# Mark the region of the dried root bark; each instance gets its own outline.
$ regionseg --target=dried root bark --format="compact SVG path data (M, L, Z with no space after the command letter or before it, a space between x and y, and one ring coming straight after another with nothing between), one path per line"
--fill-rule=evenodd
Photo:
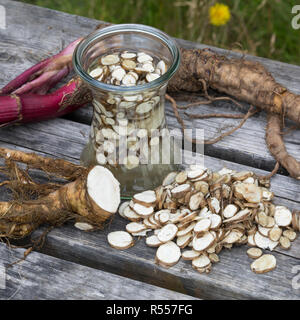
M168 85L168 92L185 90L186 91L195 92L203 90L203 80L206 84L206 86L234 97L236 99L247 102L268 112L276 114L285 114L286 117L299 124L300 122L300 96L290 92L284 87L276 82L270 73L259 63L252 61L234 58L230 59L206 49L202 50L198 49L193 50L189 49L181 49L181 65L178 71Z
M0 187L4 186L8 187L13 191L14 201L0 202L0 237L12 238L14 239L24 237L28 235L42 224L49 224L53 226L60 225L70 219L74 219L78 222L85 222L90 224L95 228L102 228L105 222L116 212L120 202L120 194L119 183L108 169L98 166L88 169L63 160L47 158L33 154L29 154L19 151L15 151L2 148L0 154L6 158L5 166L1 167L0 171L11 178L0 184ZM65 184L52 183L38 184L31 178L27 170L20 169L14 161L31 164L31 167L55 174L67 179L73 179L77 176L76 180ZM69 174L64 174L63 169Z
M280 117L281 116L269 113L268 116L268 123L266 131L266 142L270 152L274 157L289 173L293 177L300 180L300 162L290 155L288 153L286 149L282 135L282 122Z
M0 157L10 161L18 162L26 164L31 168L38 169L50 174L52 174L58 177L73 181L85 173L87 169L84 167L62 159L56 159L40 156L34 153L26 153L21 151L4 148L0 148Z

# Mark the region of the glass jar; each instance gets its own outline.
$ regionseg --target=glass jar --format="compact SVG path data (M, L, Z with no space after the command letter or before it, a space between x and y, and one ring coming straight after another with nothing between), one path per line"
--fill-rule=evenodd
M148 26L135 24L121 24L107 27L94 32L80 42L73 55L73 64L76 72L91 90L93 97L93 104L94 110L89 140L81 155L81 163L86 166L100 164L109 168L121 184L121 194L123 198L129 197L138 192L154 188L161 184L163 177L172 171L177 171L178 167L174 162L174 146L171 142L165 119L165 95L168 82L179 67L180 55L177 45L169 36L157 29ZM125 51L146 53L158 61L163 60L167 67L166 72L156 79L147 83L131 86L125 86L109 84L97 80L89 75L91 69L103 55L117 53Z

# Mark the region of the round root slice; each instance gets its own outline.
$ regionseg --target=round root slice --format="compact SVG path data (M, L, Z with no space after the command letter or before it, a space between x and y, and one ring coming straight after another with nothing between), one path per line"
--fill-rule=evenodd
M134 241L132 236L127 232L123 231L116 231L108 234L107 239L110 246L116 249L120 249L121 250L126 249L134 245Z
M204 196L202 192L198 192L194 194L190 197L189 204L189 208L193 211L198 210L200 206L202 201L204 200Z
M125 218L131 221L136 222L141 220L141 217L134 212L130 207L129 205L124 209L123 214Z
M226 206L223 212L223 214L224 218L228 219L234 216L237 212L238 211L238 207L236 205L230 204Z
M96 68L89 73L90 76L94 78L97 78L101 76L103 72L103 69L100 67L98 67Z
M218 199L214 197L210 199L212 200L210 202L211 210L211 211L215 213L219 213L220 209L220 203Z
M126 231L132 234L133 233L137 233L145 230L146 228L146 226L142 223L134 222L132 222L126 225Z
M250 215L251 211L247 208L245 209L244 209L240 211L232 217L223 221L224 223L235 222L240 221L245 219Z
M255 259L256 259L262 256L263 253L261 249L257 248L251 248L247 250L247 254L250 258Z
M281 236L279 240L280 246L282 248L286 250L288 250L290 248L291 244L290 240L286 237L285 236Z
M239 199L243 199L251 203L260 203L262 199L262 189L254 184L244 183L239 183L235 185L234 193Z
M178 173L175 179L176 183L181 184L185 183L187 180L187 172L185 171L181 171L183 172Z
M143 217L147 217L151 215L154 211L153 207L147 207L142 205L138 203L134 203L134 205L132 209L139 215Z
M182 258L185 260L192 260L200 256L200 253L196 251L192 250L187 250L182 253Z
M269 240L275 241L279 241L280 238L282 234L282 229L277 226L275 226L271 229L270 230L268 236L271 239Z
M104 221L112 216L118 209L120 202L120 185L113 175L108 169L101 166L96 166L89 171L87 179L87 192L90 202L91 208L97 212L98 217L102 217Z
M150 236L146 238L146 242L147 246L152 247L158 247L163 243L158 239L157 235L154 235Z
M149 218L145 218L144 220L143 218L143 222L144 224L147 228L156 229L158 228L156 224L151 223L149 220Z
M94 228L91 224L84 222L77 222L73 225L78 229L79 229L83 231L90 231L94 229Z
M185 248L191 241L193 237L192 233L191 232L183 236L179 237L177 237L176 244L181 248Z
M255 247L256 245L256 243L254 241L254 234L252 234L248 236L248 245L251 246Z
M177 232L177 237L180 237L185 235L189 233L194 229L196 222L193 222L190 224L185 228Z
M194 228L194 232L197 234L201 234L209 230L209 229L211 225L212 221L210 218L206 218L199 220L196 224Z
M205 232L200 238L194 237L193 242L193 250L201 252L207 249L214 243L215 239L213 235L209 232Z
M120 59L119 59L118 55L114 55L110 54L112 55L108 55L101 58L101 61L102 65L112 65L118 63Z
M156 261L161 265L165 267L170 267L176 264L179 260L181 256L181 250L174 242L170 241L168 242L163 244L157 249L156 256Z
M188 191L190 191L191 188L190 184L183 184L181 185L180 185L172 189L171 192L173 197L179 199L184 197Z
M136 63L132 60L123 60L122 62L122 66L124 69L130 71L128 70L132 70L136 67Z
M124 211L126 208L127 207L128 207L130 202L128 201L123 202L119 207L119 211L118 209L119 214L121 217L126 219L126 216L124 215Z
M292 221L292 214L290 210L283 206L276 206L275 210L275 214L274 217L275 221L278 226L286 227L290 225Z
M205 169L198 169L196 170L192 170L187 172L187 175L189 179L196 179L202 176L206 171Z
M133 201L142 205L148 207L155 205L156 201L156 195L154 191L150 190L140 193L136 194L133 197Z
M251 265L251 269L254 273L261 274L268 272L276 268L276 259L273 255L269 254L264 254L259 258L254 261Z
M146 76L147 83L148 82L150 82L155 80L159 78L160 76L159 74L153 73L148 73Z
M254 241L257 247L262 248L260 249L265 249L274 250L277 245L278 245L278 241L273 241L268 238L263 236L257 231L254 236Z
M211 224L210 229L212 230L216 230L221 226L222 222L222 220L220 216L216 214L212 214L210 217L211 221Z
M295 232L292 230L286 230L283 232L283 236L287 237L290 241L294 241L295 240L297 236L296 232Z
M166 224L169 220L170 216L170 213L168 211L170 210L165 210L159 214L159 221L162 225Z
M266 237L270 236L269 235L270 230L271 232L271 228L261 227L263 226L258 225L258 232L262 235Z
M223 239L222 243L227 244L232 244L238 242L243 235L243 233L241 231L237 230L233 230Z
M167 224L161 229L157 236L159 240L163 243L165 243L174 239L177 233L178 229L176 225L174 224Z
M136 53L130 52L124 52L121 54L121 58L126 59L132 59L136 57Z
M162 183L162 187L163 185L164 187L170 185L174 182L176 177L178 173L176 172L170 172L164 179Z
M210 259L205 255L201 254L203 255L201 255L197 257L192 260L192 265L194 269L195 267L195 269L208 267L211 263Z
M153 107L153 103L150 101L148 102L144 102L138 105L136 109L136 113L139 115L145 116L144 115L149 113L151 111Z

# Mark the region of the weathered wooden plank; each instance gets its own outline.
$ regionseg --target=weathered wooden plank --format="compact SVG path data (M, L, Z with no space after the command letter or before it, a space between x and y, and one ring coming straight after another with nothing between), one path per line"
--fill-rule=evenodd
M10 249L2 243L0 244L1 266L6 267L1 269L1 277L0 300L47 300L51 299L60 300L73 300L77 299L92 300L147 300L151 299L164 300L192 300L196 298L161 288L119 276L106 272L56 258L41 253L33 252L23 261L8 267L11 264L23 258L25 249Z
M80 156L81 151L87 142L89 130L89 126L84 124L78 123L64 119L56 119L41 122L6 128L0 129L0 144L4 143L13 148L14 145L56 157L63 157L71 160L78 161ZM276 175L272 180L272 189L278 197L299 203L300 201L300 181L281 175ZM213 169L221 168L222 166L226 166L234 168L238 170L253 170L258 174L266 174L265 171L236 163L211 157L205 154L204 159L205 165ZM186 163L190 162L191 153L187 152Z
M0 1L7 9L7 30L0 30L1 41L0 58L0 65L2 72L0 76L0 85L4 85L8 81L27 68L41 59L60 50L66 43L90 32L100 21L67 14L12 1L2 0ZM274 167L275 161L268 151L264 141L266 121L264 112L261 115L248 120L246 124L239 131L219 142L205 147L205 154L264 169L269 171ZM296 93L300 93L298 82L300 74L300 67L257 57L247 56L245 57L262 62L272 73L275 79ZM235 125L238 120L226 119L211 119L190 121L186 118L187 127L205 128L205 138L210 138L219 134L221 129L225 130ZM287 148L291 154L300 160L300 150L299 146L300 134L299 129L285 137ZM71 114L74 120L82 122L89 123L92 111L90 107ZM166 107L167 121L170 129L179 127L170 105L168 103ZM218 112L230 112L237 109L229 102L220 102L215 104L214 109ZM181 46L188 47L203 48L207 46L177 39ZM220 53L232 56L237 56L240 54L216 48L212 48ZM200 106L200 112L210 112L210 106Z
M209 298L286 298L298 298L300 292L291 288L291 279L296 275L292 273L292 267L299 264L299 240L294 244L293 249L283 254L276 252L279 267L271 273L261 276L253 275L249 269L249 262L247 257L242 255L242 248L236 248L231 252L222 252L221 257L221 263L215 267L211 275L199 275L183 262L169 270L162 269L153 265L153 249L145 248L143 242L139 241L137 246L125 252L116 252L107 246L105 239L105 233L101 232L86 234L67 226L52 232L49 236L47 244L44 248L45 252L93 267L100 268L134 278L156 283L161 286L168 287L181 292L189 292L194 295ZM8 79L0 78L0 84L6 82L31 65L47 55L60 49L58 39L64 39L68 42L89 32L90 28L96 25L97 21L56 12L13 2L1 0L0 4L5 4L9 10L8 25L14 26L0 33L4 50L0 55L0 64L4 75L9 75ZM85 140L81 133L87 134L88 126L61 119L41 123L0 130L0 137L1 145L11 146L15 145L20 148L26 148L51 155L77 160ZM278 196L275 201L293 208L299 207L299 182L283 176L278 175L273 179L272 188ZM280 76L288 80L286 85L296 92L300 68L272 61L268 61L273 71L279 75L277 79L282 82ZM244 166L206 156L205 161L206 166L215 169L224 165L238 169L250 169ZM252 162L247 162L250 166L265 167L259 163L268 156L261 151L255 151L249 156ZM228 146L234 155L233 161L239 161L240 156L237 152L241 144L232 144ZM119 217L114 220L110 228L123 228L125 222ZM212 149L211 154L223 155L222 151L218 154L216 149ZM240 140L244 141L248 134L244 134ZM25 26L22 18L26 14ZM265 173L261 170L254 170L258 173ZM246 130L254 129L246 126ZM295 149L292 140L291 147ZM297 142L297 137L292 139ZM241 274L241 269L246 272ZM267 63L263 58L262 62Z
M154 253L153 249L146 248L142 240L138 241L138 246L125 252L115 251L108 247L105 236L110 230L123 230L126 222L117 216L106 232L83 233L70 226L66 226L50 233L42 252L92 267L102 269L142 281L158 285L202 298L220 298L224 297L233 298L285 298L291 297L296 298L297 294L290 287L290 282L293 277L292 267L300 263L300 240L298 239L294 242L291 250L287 251L275 250L279 265L276 274L270 274L262 276L257 276L248 271L250 262L245 254L245 248L236 248L230 253L225 251L221 255L220 269L214 269L211 275L199 275L190 269L189 265L184 262L169 270L162 269L156 266L153 261ZM22 134L17 134L18 138L34 133L38 136L40 132L47 137L47 150L26 138L24 146L49 155L60 156L62 151L57 146L62 147L66 157L74 157L74 148L79 150L75 152L77 159L85 142L79 132L88 132L89 126L77 123L75 127L71 121L63 119L58 119L17 127L13 130L21 130ZM286 176L276 175L272 181L272 190L278 195L274 202L293 208L299 208L299 182ZM252 170L253 168L234 163L205 156L204 161L206 166L216 170L225 166L239 170ZM276 281L273 285L273 278L281 282L288 280L284 285L284 290L278 293ZM57 129L64 127L64 137L57 136ZM269 286L269 291L261 292L263 286ZM256 276L261 281L255 291L254 287L257 283ZM257 174L265 174L265 171L254 169ZM73 147L69 150L68 145L71 138ZM186 156L189 160L192 155L187 152ZM233 280L234 284L229 286L226 282L231 284ZM9 146L9 142L6 142L5 146ZM242 268L242 272L235 269ZM235 278L228 281L228 277ZM4 134L0 140L5 139Z
M231 250L223 250L220 255L220 263L214 264L210 274L200 274L193 270L190 262L181 260L178 264L168 269L157 266L154 262L155 248L146 247L144 239L138 240L135 246L125 251L120 251L110 248L106 240L107 233L116 230L123 230L127 222L117 216L106 230L88 233L75 230L70 226L63 226L62 228L51 231L42 249L44 253L85 265L118 274L123 276L152 284L204 299L300 299L300 290L291 286L294 276L293 269L300 265L300 260L274 252L277 260L277 268L271 272L261 275L254 274L250 269L251 259L247 257L246 252L247 246L235 247Z

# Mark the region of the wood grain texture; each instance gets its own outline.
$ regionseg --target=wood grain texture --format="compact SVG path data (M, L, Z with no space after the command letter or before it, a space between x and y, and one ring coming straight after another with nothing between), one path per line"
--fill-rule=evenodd
M77 16L12 1L0 0L0 4L5 5L7 12L7 29L0 31L0 65L1 69L0 78L0 87L35 63L57 52L67 44L80 36L84 36L91 32L100 21ZM249 119L243 127L232 135L213 145L205 146L205 154L216 157L271 171L275 165L275 161L267 149L265 142L265 131L266 121L265 112L260 115ZM245 55L245 58L261 62L273 75L277 81L292 91L300 94L300 89L298 81L300 74L300 67L272 60ZM187 128L195 127L205 129L205 139L210 139L231 128L237 124L239 120L225 119L192 120L185 116ZM300 150L299 146L300 136L300 131L296 130L285 137L287 149L295 158L300 159ZM200 113L208 113L214 111L221 113L237 111L231 102L217 102L213 107L201 106L196 111ZM88 107L77 111L68 117L76 121L90 123L92 108ZM169 103L166 107L167 122L171 130L179 126ZM198 44L188 41L177 39L179 45L188 48L206 48L206 45ZM216 48L211 48L222 54L236 57L241 55L233 52ZM181 105L187 102L180 102ZM245 109L249 106L245 105Z
M114 230L124 230L126 221L116 215L110 227L102 232L85 233L75 229L71 223L53 231L48 235L47 240L41 252L63 259L138 280L201 298L210 299L219 298L236 299L240 298L251 299L296 299L300 294L291 287L291 282L294 276L292 272L293 266L300 264L300 237L295 241L289 251L284 251L280 249L275 249L275 254L278 261L277 269L265 275L255 275L249 270L251 261L246 254L246 246L237 247L230 251L224 250L220 256L221 262L214 267L212 273L208 275L201 275L192 269L188 262L183 261L171 269L164 269L154 264L155 249L146 247L143 239L139 240L134 248L124 251L113 250L108 245L106 239L107 233ZM17 139L22 139L23 148L30 149L56 157L60 156L63 149L65 158L78 159L81 150L86 142L81 133L88 133L89 126L64 119L57 119L18 127L14 128L16 137L13 143L17 143ZM287 206L292 209L299 209L299 182L286 176L276 175L272 180L272 190L276 193L275 203ZM207 167L217 170L224 166L238 170L249 170L253 169L243 165L205 156L204 162ZM43 133L47 145L41 144L26 138L39 132ZM190 162L192 155L186 151L186 161ZM267 174L264 170L255 169L254 171L259 174ZM56 128L63 128L62 136L57 134ZM199 162L200 155L196 156L195 162ZM5 136L0 135L0 140L5 140ZM69 142L72 141L72 148L68 148ZM13 147L8 141L4 145ZM35 234L40 234L42 230L38 230ZM278 290L279 286L283 286L283 290ZM14 134L6 139L13 139Z
M299 237L293 244L292 248L288 251L277 249L275 253L278 265L275 270L264 275L256 275L251 272L250 267L251 260L246 256L246 247L236 247L230 251L225 249L220 255L221 261L214 266L211 275L200 274L192 269L190 263L183 261L168 270L154 264L155 249L146 247L143 239L138 240L136 246L125 251L118 251L109 247L106 241L106 236L109 231L124 229L126 221L116 216L109 228L104 231L86 233L76 229L70 224L54 230L49 235L42 251L48 255L72 262L72 270L82 270L87 267L101 270L197 297L209 299L300 299L300 291L292 288L292 267L300 264L300 242ZM0 0L0 5L6 6L8 28L0 31L0 87L4 84L41 59L55 53L71 41L92 31L99 21L89 19L28 5L14 1ZM56 119L33 124L0 129L0 146L8 147L63 158L78 162L81 151L88 139L89 126L92 109L88 106L74 113L66 119ZM239 170L252 170L259 174L267 174L266 170L272 169L274 161L266 149L264 142L264 132L265 120L263 114L248 120L245 126L233 135L216 144L205 149L205 165L215 170L225 166ZM272 190L276 195L275 202L287 206L292 209L299 209L300 201L300 182L283 175L276 175L272 180ZM298 82L300 75L300 67L260 58L250 57L263 63L274 75L277 80L296 93L300 93ZM209 138L219 132L221 127L233 125L233 120L214 119L208 120L187 121L187 127L195 126L205 129L205 138ZM299 130L286 137L288 150L299 159ZM166 111L169 128L179 128L168 103ZM231 103L219 103L214 107L217 112L231 112L235 109ZM37 262L28 260L31 269L39 274L42 270ZM186 47L207 47L182 40L178 40L180 44ZM1 189L0 200L7 200L9 195ZM237 55L234 53L216 49L220 54ZM204 106L199 109L210 113L210 107ZM34 173L34 177L44 180L38 173ZM191 153L186 153L187 160L192 157ZM57 265L64 262L57 259ZM91 282L91 295L94 288ZM40 235L40 229L35 233Z
M192 300L196 298L137 281L115 275L111 273L98 270L74 263L52 257L41 253L33 252L24 260L10 267L7 266L23 258L25 249L10 249L3 244L0 244L1 266L5 266L5 274L1 267L1 281L5 275L5 287L0 287L0 299L5 300L9 299L20 300L97 300L146 300L150 299L165 300Z

